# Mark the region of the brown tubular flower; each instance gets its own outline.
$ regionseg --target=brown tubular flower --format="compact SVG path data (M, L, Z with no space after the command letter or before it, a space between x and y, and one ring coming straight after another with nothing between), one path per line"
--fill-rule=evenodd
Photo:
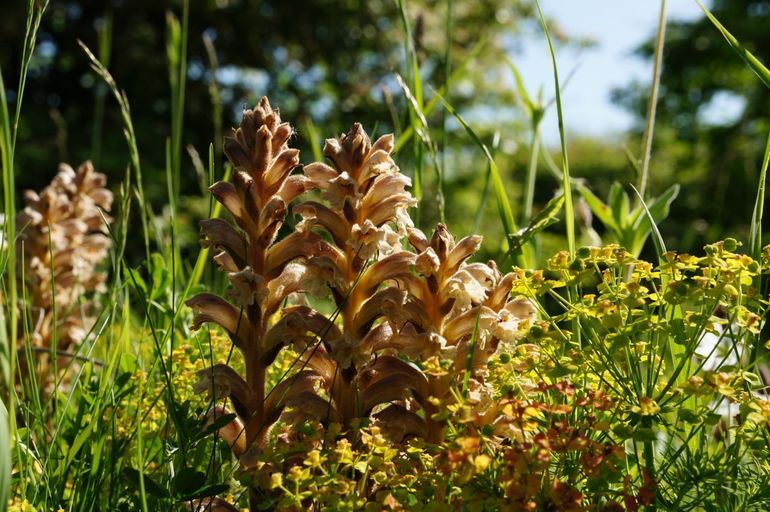
M20 263L23 267L23 281L32 347L36 352L37 371L42 383L50 385L54 376L49 374L48 352L53 349L61 353L70 353L75 346L82 341L93 324L93 305L88 298L95 292L103 292L107 275L99 270L108 253L111 243L105 222L110 220L106 213L110 211L113 199L112 193L105 188L106 176L96 172L90 162L85 162L76 171L66 164L62 164L52 182L39 193L27 191L24 197L26 206L17 218L19 237L16 243ZM70 359L59 358L59 367L70 364ZM20 351L23 344L22 337L18 342Z
M409 241L417 252L415 267L418 274L399 279L402 287L409 292L409 298L402 310L401 329L393 344L424 360L451 360L451 371L428 373L428 395L445 403L451 400L450 386L459 386L467 369L469 352L473 346L468 403L485 407L491 397L486 396L483 375L488 359L496 350L500 342L514 343L522 336L519 324L534 317L535 311L529 301L509 299L515 275L511 273L502 276L493 261L486 264L465 262L480 248L481 236L468 236L456 243L445 225L439 223L430 241L418 229L409 229ZM430 418L439 410L431 400L424 400L421 404L426 410L429 442L439 442L443 434L443 424Z
M297 232L276 243L276 236L285 219L288 204L311 185L304 175L290 175L299 162L299 151L287 146L293 130L288 123L282 123L278 111L272 109L264 96L253 110L245 110L239 128L225 139L224 150L234 168L231 180L217 182L211 188L212 193L231 215L235 225L219 218L201 221L201 245L214 248L214 259L231 283L230 301L212 293L202 293L188 300L187 304L194 310L193 328L198 328L204 322L214 322L227 331L233 343L244 354L245 376L224 365L202 370L203 386L218 398L228 397L244 426L245 442L238 451L264 443L270 427L278 418L282 409L313 386L317 377L311 372L301 372L285 382L267 398L265 384L266 370L289 339L287 321L274 322L272 318L288 295L301 289L305 268L292 261L300 257L317 253L323 249L320 237L312 233Z
M316 230L326 232L330 241L324 243L325 249L307 260L308 271L316 278L316 289L326 287L330 291L339 312L339 327L328 328L328 322L316 322L316 326L308 325L308 330L323 341L323 345L312 352L306 362L322 379L322 383L332 401L322 409L347 425L356 418L369 416L378 406L408 398L409 390L416 395L424 395L427 383L421 371L393 356L391 344L396 327L393 320L404 303L407 294L396 286L396 280L410 276L415 255L401 249L400 239L410 223L406 210L416 202L406 189L410 184L409 178L401 174L390 154L393 149L393 135L385 135L373 143L357 122L345 136L325 141L324 153L332 164L315 163L305 167L305 174L314 186L322 190L326 203L310 201L299 204L292 210L304 219L298 228L310 234ZM314 410L309 394L306 409ZM414 430L419 430L420 422L413 419Z

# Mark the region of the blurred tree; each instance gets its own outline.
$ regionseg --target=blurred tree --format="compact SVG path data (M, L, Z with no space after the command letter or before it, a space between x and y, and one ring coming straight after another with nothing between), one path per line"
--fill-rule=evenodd
M685 250L700 247L704 242L732 235L744 235L748 232L762 155L770 126L770 92L741 60L707 19L701 18L692 21L675 21L668 24L651 175L653 193L660 192L673 181L683 184L683 192L672 206L671 216L661 227L675 248ZM765 63L770 63L770 0L715 0L710 3L712 12L738 39L745 47ZM615 93L615 100L638 115L640 134L643 127L649 84L637 82ZM648 41L637 52L649 60L652 55L653 41Z
M393 128L383 88L395 98L402 97L393 77L394 70L404 74L404 36L399 10L395 0L315 0L302 1L190 0L188 73L183 144L193 144L204 155L218 122L226 128L237 123L241 108L265 94L299 127L301 145L307 147L305 119L311 119L320 126L319 137L335 136L356 119L381 133ZM121 179L128 159L121 131L119 114L110 96L105 101L105 116L100 116L97 97L104 92L77 43L79 38L98 54L100 30L111 72L130 100L150 198L160 200L166 193L163 185L164 141L170 132L169 91L165 39L167 10L181 13L180 0L52 0L43 22L27 85L17 161L19 188L38 187L48 180L59 160L78 162L89 157L115 181ZM459 63L482 38L487 44L456 89L452 101L461 105L470 102L513 103L503 81L494 79L501 51L509 50L522 17L531 14L531 1L455 0L452 62ZM407 5L424 81L438 88L444 83L447 1L411 0ZM24 32L25 1L5 2L0 23L0 61L10 102L13 98ZM212 106L209 86L216 85L223 105L221 119ZM214 72L202 35L211 39L219 66ZM185 179L182 193L198 192L194 179ZM182 176L193 175L189 164ZM397 109L404 117L407 108Z

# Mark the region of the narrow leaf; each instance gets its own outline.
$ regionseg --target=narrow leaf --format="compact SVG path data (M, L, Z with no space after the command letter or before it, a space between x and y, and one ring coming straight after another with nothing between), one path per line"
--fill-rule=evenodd
M563 194L559 194L548 202L546 206L534 217L526 227L518 231L515 235L509 236L510 244L509 252L513 253L518 250L532 239L535 235L554 223L558 222L558 215L562 208L565 199Z
M700 0L695 0L708 18L712 23L723 35L733 49L752 70L769 89L770 87L770 71L753 54L743 47L740 43L719 21L703 4Z
M751 222L750 241L750 253L752 257L759 261L762 247L762 223L765 198L766 177L769 163L770 163L770 136L769 134L765 150L763 162L760 173L756 199Z
M652 228L653 240L658 258L662 262L663 258L663 254L667 252L666 247L660 232L646 204L637 189L632 184L632 187L645 211L646 214L649 219Z

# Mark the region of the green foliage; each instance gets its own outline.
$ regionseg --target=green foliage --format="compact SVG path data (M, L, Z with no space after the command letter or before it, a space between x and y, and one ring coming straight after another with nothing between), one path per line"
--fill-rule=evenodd
M675 69L661 78L660 116L646 116L647 134L655 127L655 157L649 135L641 158L655 194L626 192L625 162L602 141L567 141L561 125L560 164L540 148L539 131L544 111L555 103L561 124L561 86L547 22L541 17L557 82L551 103L529 93L511 62L515 91L490 86L490 64L500 60L501 34L519 24L505 14L533 12L527 3L411 2L316 2L304 9L278 3L181 2L177 16L159 2L118 3L110 10L67 11L57 4L45 18L46 2L28 2L24 36L0 50L0 124L5 222L0 262L2 269L0 423L0 507L4 510L230 510L250 506L254 509L413 510L767 510L770 506L770 403L766 391L769 246L761 247L769 141L758 153L756 140L765 141L767 92L754 86L767 73L761 63L767 13L747 2L713 2L717 18L670 25L664 66ZM482 242L474 236L455 242L442 225L431 240L410 229L410 252L366 293L409 291L411 302L392 306L387 300L357 335L392 320L400 344L366 354L359 335L350 353L374 359L365 365L326 357L354 335L331 340L330 329L346 330L367 295L356 288L361 274L378 264L361 258L359 273L346 272L349 294L285 293L263 326L288 318L283 309L330 316L321 333L299 332L306 345L282 348L274 359L258 358L263 399L250 405L258 410L324 357L331 376L300 390L302 397L266 415L273 428L228 431L237 418L226 398L204 397L199 380L214 366L246 375L256 359L235 350L230 338L217 326L191 332L187 297L210 289L225 297L233 289L206 264L211 249L194 247L196 219L222 217L222 204L188 194L243 173L244 165L221 167L222 116L256 93L243 81L227 84L189 71L205 59L211 69L270 70L266 88L303 129L297 142L321 161L320 133L333 133L355 117L378 131L396 130L394 158L414 176L414 195L421 199L417 228L445 220L460 232L479 225L488 236L479 258L491 256L498 262L463 264ZM93 106L62 112L72 127L94 118L89 147L109 168L125 169L110 230L109 282L95 297L101 311L71 353L35 353L33 315L16 305L39 291L19 281L16 242L16 179L26 186L50 149L36 109L20 114L24 92L82 95L81 77L89 64L100 79ZM709 218L712 238L724 238L723 226L748 226L746 255L734 237L707 246L696 254L668 251L686 236L685 226L716 203L710 189L678 198L680 188L737 176L755 198L753 215L720 211ZM703 127L696 117L700 105L725 87L746 91L745 116L732 127ZM504 146L519 134L465 113L468 106L514 104L523 108L529 143L514 156ZM91 21L104 15L97 55L59 37L66 26L85 40L93 37ZM351 250L326 217L327 232L313 235L329 257ZM44 64L34 50L38 28L58 43L56 63ZM571 191L575 188L591 213L582 212L583 235L598 241L579 248ZM181 149L187 143L209 145L206 165L193 149L197 176L189 174ZM21 55L12 111L1 79ZM743 44L724 29L745 12L752 12ZM375 94L395 67L402 98ZM275 245L310 227L288 216ZM32 371L37 358L54 359L49 386ZM758 173L725 172L738 158L757 163ZM345 140L353 163L363 139L355 128ZM365 388L389 367L390 387ZM453 282L442 265L463 253ZM461 298L474 306L459 316L448 313ZM261 441L240 454L245 430ZM325 415L313 418L302 405L321 403ZM479 42L473 26L496 19ZM601 222L603 240L591 229L591 214ZM483 209L494 193L497 216ZM460 83L472 83L474 95L460 94ZM729 44L701 50L723 35ZM654 246L657 264L640 258ZM435 353L414 355L418 347L439 347ZM363 397L376 404L361 415ZM396 313L413 315L411 329ZM232 382L210 382L229 393ZM256 211L235 214L245 223ZM449 347L453 329L464 333ZM312 256L304 245L297 261ZM400 226L398 249L406 247Z
M663 56L660 99L657 113L648 192L655 196L677 182L686 190L697 190L698 194L689 194L673 204L669 219L661 228L665 238L683 250L691 250L727 233L742 237L749 234L753 203L735 198L754 197L770 124L767 113L770 107L770 92L753 68L735 53L748 57L748 51L761 63L768 64L770 45L766 28L770 15L764 3L747 0L717 0L707 3L711 14L734 35L732 44L707 16L689 20L670 20L666 30L666 47ZM636 134L641 136L646 115L649 83L645 80L615 92L616 100L636 115L639 122ZM638 53L648 59L653 57L654 45L652 39L639 48ZM728 105L733 115L715 117L713 108L719 105ZM638 138L632 137L631 144L636 145Z
M657 225L668 217L671 203L675 200L679 193L680 188L678 184L673 185L658 197L650 199L647 207L649 211L648 216L644 205L638 203L632 210L630 199L620 183L614 182L610 189L606 204L600 199L584 184L578 185L578 191L592 212L608 231L612 233L618 243L629 250L634 256L639 256L649 235Z

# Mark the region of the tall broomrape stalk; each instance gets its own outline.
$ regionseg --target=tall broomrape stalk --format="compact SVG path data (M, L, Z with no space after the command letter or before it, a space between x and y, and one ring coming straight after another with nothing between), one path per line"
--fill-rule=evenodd
M306 176L290 174L299 162L299 150L289 148L287 143L293 132L288 123L282 123L278 112L273 110L265 97L254 109L244 111L241 126L225 139L225 152L234 168L231 180L215 183L211 188L212 195L231 213L235 225L221 219L209 219L201 223L202 245L216 249L214 259L231 283L230 301L211 293L201 293L186 302L195 312L193 324L196 329L206 322L214 322L226 330L235 346L244 354L245 375L241 376L227 365L220 364L204 371L200 389L212 391L218 397L228 396L240 420L228 430L235 435L227 436L237 455L242 455L248 446L263 444L271 426L278 418L283 407L308 386L312 387L315 377L311 371L302 372L267 397L265 386L266 371L286 342L287 321L274 322L272 318L288 295L299 290L306 269L291 262L301 256L319 253L323 248L320 237L312 233L296 232L276 243L276 236L285 219L288 204L311 185Z
M91 163L86 161L76 171L63 163L53 181L39 193L27 191L24 198L26 206L17 219L19 235L17 244L23 279L31 351L25 351L23 336L18 342L20 352L23 357L34 357L35 362L26 368L35 367L41 386L50 387L57 375L51 374L51 354L56 352L58 367L68 364L75 348L84 338L93 325L94 304L88 298L95 292L104 292L106 274L99 270L109 251L111 241L107 234L107 222L113 199L112 193L105 188L106 176L95 171Z

